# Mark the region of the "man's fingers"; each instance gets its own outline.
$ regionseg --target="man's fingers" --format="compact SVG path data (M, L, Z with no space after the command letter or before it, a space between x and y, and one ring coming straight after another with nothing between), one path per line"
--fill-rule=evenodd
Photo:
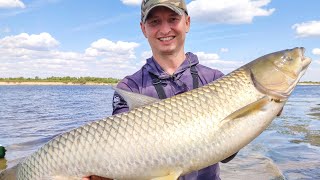
M282 108L277 115L278 116L280 116L283 110L283 106Z
M92 175L94 176L84 177L83 176L82 180L113 180L111 179L105 178L97 176Z

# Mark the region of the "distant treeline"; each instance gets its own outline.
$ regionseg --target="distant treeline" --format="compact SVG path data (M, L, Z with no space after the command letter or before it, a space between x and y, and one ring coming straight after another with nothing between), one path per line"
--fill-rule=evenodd
M320 84L320 82L307 81L303 81L299 83L306 84Z
M119 79L111 78L107 78L89 77L68 77L70 76L62 77L54 77L40 78L36 76L35 78L26 78L22 77L12 78L0 78L0 82L52 82L71 83L79 84L94 83L118 83L119 81Z

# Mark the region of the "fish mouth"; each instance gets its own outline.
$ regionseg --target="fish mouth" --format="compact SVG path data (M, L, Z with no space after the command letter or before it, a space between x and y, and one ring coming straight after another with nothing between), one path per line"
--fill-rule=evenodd
M311 58L304 56L305 50L305 48L301 47L300 49L299 47L300 51L299 53L300 53L302 65L301 70L298 75L298 76L288 89L287 92L284 92L289 96L293 90L294 88L301 78L305 73L311 63Z
M301 76L305 73L306 69L308 68L312 61L311 58L307 57L306 58L303 54L302 59L302 70L300 74L303 73ZM304 48L302 53L304 54L305 49Z

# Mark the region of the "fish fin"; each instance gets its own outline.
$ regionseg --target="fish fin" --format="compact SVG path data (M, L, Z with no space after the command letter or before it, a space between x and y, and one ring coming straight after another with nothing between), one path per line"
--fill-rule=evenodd
M267 105L267 104L270 100L268 96L265 96L260 99L238 110L234 112L225 118L225 120L230 120L237 119L241 117L244 117L255 111L259 111L263 110L263 107Z
M16 175L18 167L18 165L12 167L7 169L6 169L2 171L0 171L0 179L10 180L14 180L17 179Z
M154 103L160 101L160 100L155 98L144 95L123 90L119 88L113 86L112 88L122 97L124 98L124 99L127 103L129 107L129 110L139 107Z
M151 179L152 180L177 180L182 173L182 171L180 170L176 170L178 171L174 171L169 174L169 175L161 177L159 177Z

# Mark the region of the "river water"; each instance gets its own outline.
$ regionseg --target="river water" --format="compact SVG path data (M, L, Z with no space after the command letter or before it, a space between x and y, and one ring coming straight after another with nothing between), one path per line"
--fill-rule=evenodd
M111 101L113 95L113 91L110 86L0 86L0 143L8 149L5 159L0 159L0 170L12 166L23 158L29 155L56 135L77 127L91 121L98 120L111 115L112 109ZM226 164L221 164L221 179L320 179L320 86L298 86L293 93L286 105L280 117L274 120L270 127L263 132L260 136L240 151L234 159Z

